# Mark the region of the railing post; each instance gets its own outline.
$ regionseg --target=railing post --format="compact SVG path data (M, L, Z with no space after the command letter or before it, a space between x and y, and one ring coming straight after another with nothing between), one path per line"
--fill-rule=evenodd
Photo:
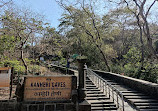
M93 81L92 81L95 85L95 79L93 73L92 76Z
M110 97L110 87L108 85L109 93L109 99Z
M105 83L105 85L106 95L107 97L107 89L108 91L107 87L107 83Z
M100 89L102 89L101 82L102 80L100 78Z
M121 93L122 104L123 110L121 111L125 111L124 108L124 104L123 95Z
M112 93L113 103L114 101L114 88L112 86Z
M105 93L105 82L103 80L103 93Z
M97 79L95 75L95 85L97 85Z
M118 96L118 92L116 92L117 96L117 106L119 109L119 105Z
M98 79L98 89L99 87L99 77Z

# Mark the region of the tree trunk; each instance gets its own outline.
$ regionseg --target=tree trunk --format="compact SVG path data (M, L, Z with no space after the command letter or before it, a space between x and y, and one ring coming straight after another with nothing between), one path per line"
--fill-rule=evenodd
M150 34L150 30L149 25L147 20L147 16L144 16L143 11L144 10L140 10L140 14L144 21L143 30L144 33L147 38L147 44L150 50L152 55L158 60L158 55L157 55L155 50L152 45L152 40Z
M104 53L98 45L96 43L97 48L99 49L101 54L102 54L103 58L108 70L109 73L111 70L109 66L108 62L105 55L104 54Z
M142 26L140 22L139 13L137 16L136 14L137 24L139 28L139 35L140 33L139 37L140 35L141 49L141 58L140 63L141 61L141 67L140 65L139 71L137 75L138 80L140 78L142 73L141 72L141 71L144 67L144 47L143 36L142 38L143 34L143 31Z
M23 48L21 46L20 50L21 48L20 52L21 56L20 54L20 58L25 68L25 73L27 76L28 70L28 68L26 63L23 57Z
M150 32L147 21L146 21L145 25L146 23L145 27L147 32L145 34L147 38L147 42L149 49L150 47L151 52L155 57L158 61L158 55L157 57L156 52L152 45L152 40L150 36ZM145 30L144 31L145 33Z
M101 48L96 42L93 35L84 27L86 34L90 36L92 38L93 42L99 50L103 57L103 58L108 70L109 73L111 70L109 66L108 62L104 53L101 49Z
M136 15L138 27L139 27L140 38L141 46L141 70L144 66L144 47L143 36L142 38L143 32L142 25L140 23L139 15Z

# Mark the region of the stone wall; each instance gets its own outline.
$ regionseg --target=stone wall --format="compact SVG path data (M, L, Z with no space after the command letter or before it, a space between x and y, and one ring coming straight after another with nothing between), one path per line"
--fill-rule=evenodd
M76 111L77 109L76 105L72 103L41 103L43 102L39 103L41 102L37 103L29 103L21 102L11 101L7 100L9 101L0 101L0 111Z

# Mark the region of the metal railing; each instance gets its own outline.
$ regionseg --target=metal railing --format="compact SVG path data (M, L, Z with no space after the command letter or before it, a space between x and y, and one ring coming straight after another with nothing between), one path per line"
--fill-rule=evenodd
M122 109L122 111L125 111L124 106L124 98L122 92L121 92L107 81L98 75L90 69L86 68L88 69L85 69L85 71L87 74L87 75L92 82L99 88L103 91L103 93L111 99L112 99L112 101L116 104L117 108Z

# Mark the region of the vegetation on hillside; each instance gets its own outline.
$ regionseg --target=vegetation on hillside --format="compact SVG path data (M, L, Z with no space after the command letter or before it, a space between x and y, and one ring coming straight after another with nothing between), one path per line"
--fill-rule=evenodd
M98 1L94 0L77 0L71 1L56 0L59 5L65 10L60 20L60 24L57 31L55 28L51 27L49 23L44 22L44 18L40 15L28 10L18 9L11 5L12 9L3 7L11 4L8 2L0 7L0 8L5 8L0 12L0 66L4 66L6 65L14 67L16 72L22 74L37 73L40 68L42 64L39 57L44 57L46 63L51 63L53 62L59 64L66 64L67 59L76 54L76 55L87 56L87 64L90 68L103 70L121 74L122 73L125 75L140 79L142 79L157 83L158 77L158 23L154 18L158 16L154 7L156 2L158 1L154 0L148 2L145 0L140 1L136 0L132 1L128 0L103 0Z

